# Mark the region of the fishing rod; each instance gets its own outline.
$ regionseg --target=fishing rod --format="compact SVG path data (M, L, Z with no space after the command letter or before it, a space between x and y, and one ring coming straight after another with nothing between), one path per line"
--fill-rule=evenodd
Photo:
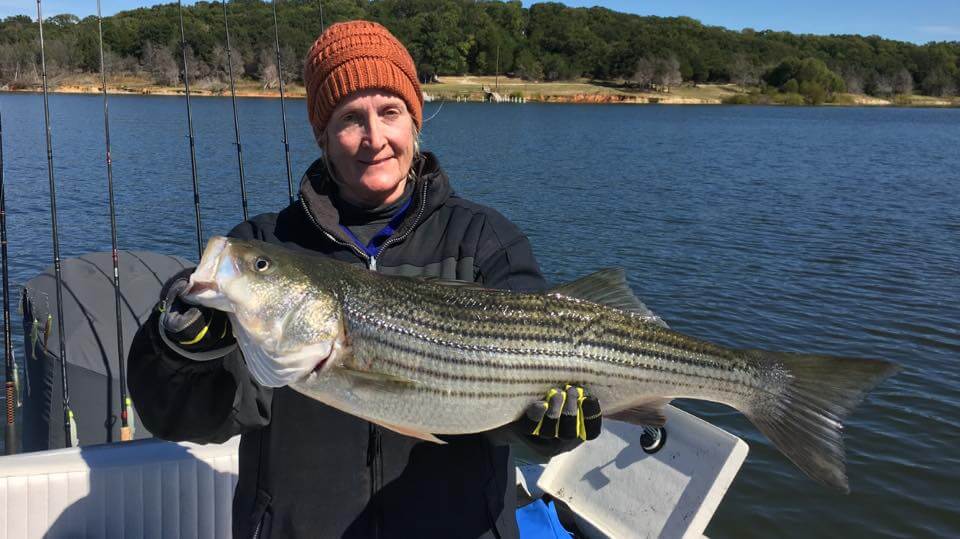
M178 0L179 22L181 37L181 47L183 71L183 76L185 91L187 116L188 122L188 133L190 152L194 199L196 226L196 233L198 252L198 261L202 256L203 250L201 214L199 188L197 168L194 130L192 120L192 111L190 99L189 80L188 69L186 55L186 47L183 17L182 0Z
M54 171L48 93L48 86L45 65L45 54L41 7L41 0L36 0L37 6L41 60L41 72L45 127L52 233L57 306L57 321L62 383L62 394L64 421L65 446L69 448L78 444L78 436L73 413L70 406L68 383L63 309L62 304L62 275L60 258Z
M287 130L284 87L280 44L279 39L279 35L277 13L277 0L273 0L272 4L273 10L273 17L275 33L275 50L276 54L280 97L283 135L283 142L287 179L289 203L292 205L294 201L292 173L291 169L290 152Z
M323 15L322 0L317 0L318 7L319 11L321 29L321 33L323 32L325 28L323 19Z
M103 45L103 36L101 6L101 1L97 0L97 9L101 79L102 83L107 176L112 248L113 279L117 332L117 343L121 405L120 417L121 421L121 441L133 440L134 430L130 423L131 411L132 406L126 390L125 375L125 360L124 349L121 300L118 247L111 150L109 122L109 114ZM112 427L109 434L112 438Z
M17 452L17 441L15 421L16 411L16 396L15 371L16 367L13 355L10 319L7 239L6 226L5 197L3 162L2 131L2 115L0 115L0 256L2 256L2 282L4 326L3 331L5 358L6 427L5 432L5 453L9 455Z
M246 192L241 142L236 99L234 75L232 67L230 35L228 23L227 0L222 0L223 15L226 40L226 49L228 70L230 82L234 125L235 131L235 142L237 153L240 186L243 215L244 222L248 219L248 201Z

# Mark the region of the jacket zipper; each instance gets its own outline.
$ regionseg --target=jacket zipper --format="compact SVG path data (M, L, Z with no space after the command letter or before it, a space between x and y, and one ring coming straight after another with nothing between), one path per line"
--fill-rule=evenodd
M389 238L384 242L378 250L376 255L370 258L368 264L369 270L377 271L377 259L384 251L390 245L403 241L415 229L423 215L427 201L427 186L425 180L421 189L421 200L416 214L412 223L402 235Z
M368 438L367 461L367 465L369 469L370 481L369 502L373 502L375 496L382 486L382 469L381 436L380 427L374 423L368 423ZM382 507L378 506L373 508L373 517L372 522L373 534L373 538L379 538L383 520Z
M335 243L349 248L363 260L364 260L369 270L373 271L377 271L377 260L387 247L403 240L410 235L419 223L425 210L427 201L427 182L423 182L421 189L421 200L417 212L412 223L402 235L389 238L383 243L374 256L369 256L357 246L352 243L343 241L335 237L319 224L310 212L305 200L302 196L300 199L301 205L310 222L324 234L329 239Z
M259 539L262 525L263 521L262 518L261 518L254 530L252 537L252 539Z

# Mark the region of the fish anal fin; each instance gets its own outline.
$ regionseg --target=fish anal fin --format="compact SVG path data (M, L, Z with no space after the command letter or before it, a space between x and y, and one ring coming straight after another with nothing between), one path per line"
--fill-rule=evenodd
M605 414L607 418L630 423L636 425L642 425L659 427L664 425L666 421L666 417L664 414L664 407L673 399L667 398L654 398L642 401L635 404L628 408L609 414Z
M625 274L623 268L606 268L571 282L553 288L547 293L588 301L613 308L634 313L646 321L666 327L665 323L639 300L626 282Z

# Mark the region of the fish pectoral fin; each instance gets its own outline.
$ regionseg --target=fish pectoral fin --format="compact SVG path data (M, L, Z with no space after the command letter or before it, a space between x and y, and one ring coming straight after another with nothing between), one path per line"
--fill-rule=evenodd
M673 399L669 398L654 398L642 401L633 405L629 408L605 415L607 418L637 425L642 425L659 427L664 425L666 421L666 417L664 414L664 407Z
M388 374L369 371L363 371L352 369L348 367L339 367L343 372L356 383L369 384L388 392L394 392L403 389L408 389L417 385L416 381L404 377Z
M637 298L626 281L624 270L620 268L603 269L579 279L556 287L546 293L584 300L617 309L634 313L646 321L657 324L664 327L668 327L666 323Z
M384 427L402 435L438 444L446 444L446 442L429 433L425 433L410 429L398 426L380 422L374 422Z
M354 412L348 412L368 422L373 423L402 435L422 440L439 444L445 444L448 443L429 433L422 432L409 428L391 424Z

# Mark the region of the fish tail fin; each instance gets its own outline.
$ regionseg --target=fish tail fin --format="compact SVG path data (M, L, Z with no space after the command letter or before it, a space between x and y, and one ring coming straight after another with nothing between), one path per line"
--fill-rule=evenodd
M778 352L748 351L749 355L763 364L768 390L756 398L742 411L750 420L782 453L811 478L823 484L848 493L849 489L846 473L844 444L841 433L843 421L874 387L899 370L897 365L883 360L857 359Z

